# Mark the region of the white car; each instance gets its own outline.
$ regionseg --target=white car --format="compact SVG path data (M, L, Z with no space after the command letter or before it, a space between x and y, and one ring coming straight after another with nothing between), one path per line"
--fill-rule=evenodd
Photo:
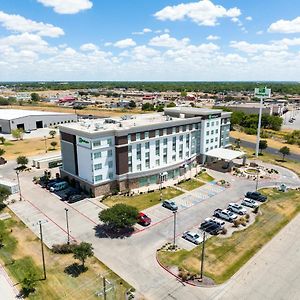
M239 215L244 215L248 212L247 211L242 205L235 203L229 203L227 210L228 210L235 213Z
M225 223L225 222L221 220L214 217L209 217L207 218L203 221L208 222L213 222L223 227L224 227Z
M237 215L228 210L224 209L225 210L217 209L214 211L214 215L215 217L223 219L229 222L233 222L237 219Z
M184 232L182 237L187 240L197 245L198 245L202 242L202 238L200 237L198 233L190 231L186 231Z
M255 200L248 198L244 198L244 200L240 203L243 205L251 208L255 208L259 206L257 202Z

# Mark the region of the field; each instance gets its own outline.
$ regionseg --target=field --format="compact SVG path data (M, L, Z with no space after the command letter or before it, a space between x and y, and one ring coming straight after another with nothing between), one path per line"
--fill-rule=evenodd
M300 191L289 191L286 193L281 193L274 189L265 189L261 191L267 195L269 200L260 207L261 212L256 219L254 223L244 230L236 232L230 237L226 238L218 237L213 237L207 240L205 249L205 275L211 278L218 284L225 282L234 274L256 253L269 241L294 217L300 212ZM174 253L171 252L159 251L158 254L160 260L164 265L169 267L176 266L189 272L199 274L200 264L201 245L190 251L185 250L181 250Z
M130 286L95 258L93 257L87 260L88 270L80 274L76 273L78 270L74 264L80 262L75 260L71 254L63 255L53 253L45 247L45 256L47 275L47 280L43 280L40 242L32 232L15 216L7 209L4 211L11 214L12 218L4 221L0 221L0 234L2 235L4 247L0 248L0 262L5 265L5 269L7 270L16 286L20 291L21 287L20 284L29 273L34 273L37 285L35 292L29 296L29 299L49 299L53 300L64 299L103 299L95 296L95 293L100 291L102 287L102 279L100 275L104 274L109 281L115 283L115 292L109 292L107 299L125 299L124 295L126 291ZM68 266L70 271L66 272Z
M45 144L45 138L39 138L27 139L16 141L8 141L3 144L0 144L0 148L4 149L6 151L4 155L2 156L7 160L11 160L16 158L21 155L30 156L36 155L45 154L47 148L48 153L51 151L54 155L56 151L60 149L60 140L57 136L53 138L48 137ZM50 144L53 141L57 142L57 147L56 145L55 150L53 150Z
M205 184L202 182L198 181L194 179L190 179L192 180L188 180L181 183L177 185L179 187L185 190L190 191L199 187L203 186Z
M282 141L280 141L268 138L260 138L263 140L267 140L268 146L268 147L272 148L279 149L285 146L289 147L291 152L296 154L300 154L300 147L297 145L292 145L285 143ZM240 138L239 139L250 142L255 143L256 143L256 135L249 135L242 132L236 131L231 131L230 134L231 137L236 139Z
M161 203L160 198L160 191L158 190L153 192L152 192L134 196L131 197L127 196L122 196L120 195L107 197L103 202L107 206L111 207L116 204L121 203L122 203L136 207L139 211L141 211L147 208L155 205ZM174 188L164 188L166 189L162 189L162 199L165 200L173 198L182 194L182 192Z

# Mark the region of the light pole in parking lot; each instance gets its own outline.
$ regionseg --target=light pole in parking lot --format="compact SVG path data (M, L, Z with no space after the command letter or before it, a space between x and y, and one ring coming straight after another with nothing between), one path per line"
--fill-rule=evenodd
M68 208L65 208L66 219L67 231L67 244L70 244L70 236L69 229L68 214Z
M47 279L46 272L45 258L44 255L43 240L42 226L42 222L40 221L39 221L40 233L41 246L42 256L43 268L44 276L44 280L46 280Z
M175 250L176 242L176 219L177 211L173 211L174 221L173 236L173 246Z
M45 153L47 153L47 136L44 136L45 148Z
M162 175L163 177L162 173L159 173L160 187L160 201L162 201Z
M20 184L19 176L19 172L17 169L16 172L17 178L19 190L19 200L22 201L21 187Z
M204 262L205 250L205 243L206 233L207 232L203 231L203 237L202 246L201 261L200 275L200 279L202 282L203 278Z
M259 175L259 171L257 168L256 182L256 192L258 189Z

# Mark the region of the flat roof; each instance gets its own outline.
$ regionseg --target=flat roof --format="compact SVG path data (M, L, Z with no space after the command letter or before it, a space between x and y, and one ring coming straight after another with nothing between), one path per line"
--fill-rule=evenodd
M216 148L206 152L205 155L213 157L231 161L232 160L240 157L245 155L246 154L242 151L238 151L229 149L221 148Z
M202 115L206 115L222 113L223 111L220 109L199 108L190 107L175 107L171 108L166 108L164 109L166 113L170 112L174 112L186 114L192 114L201 116Z
M40 116L59 115L73 115L69 113L51 112L30 110L14 109L0 109L0 119L5 120L11 120L23 117L34 116Z

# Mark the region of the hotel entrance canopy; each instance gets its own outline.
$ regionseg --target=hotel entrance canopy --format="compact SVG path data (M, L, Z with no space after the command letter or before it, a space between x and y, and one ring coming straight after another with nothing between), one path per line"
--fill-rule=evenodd
M232 150L223 148L215 148L217 149L213 149L206 152L205 155L208 156L216 158L219 158L228 161L232 161L232 160L237 158L241 158L245 156L245 153L241 151Z

